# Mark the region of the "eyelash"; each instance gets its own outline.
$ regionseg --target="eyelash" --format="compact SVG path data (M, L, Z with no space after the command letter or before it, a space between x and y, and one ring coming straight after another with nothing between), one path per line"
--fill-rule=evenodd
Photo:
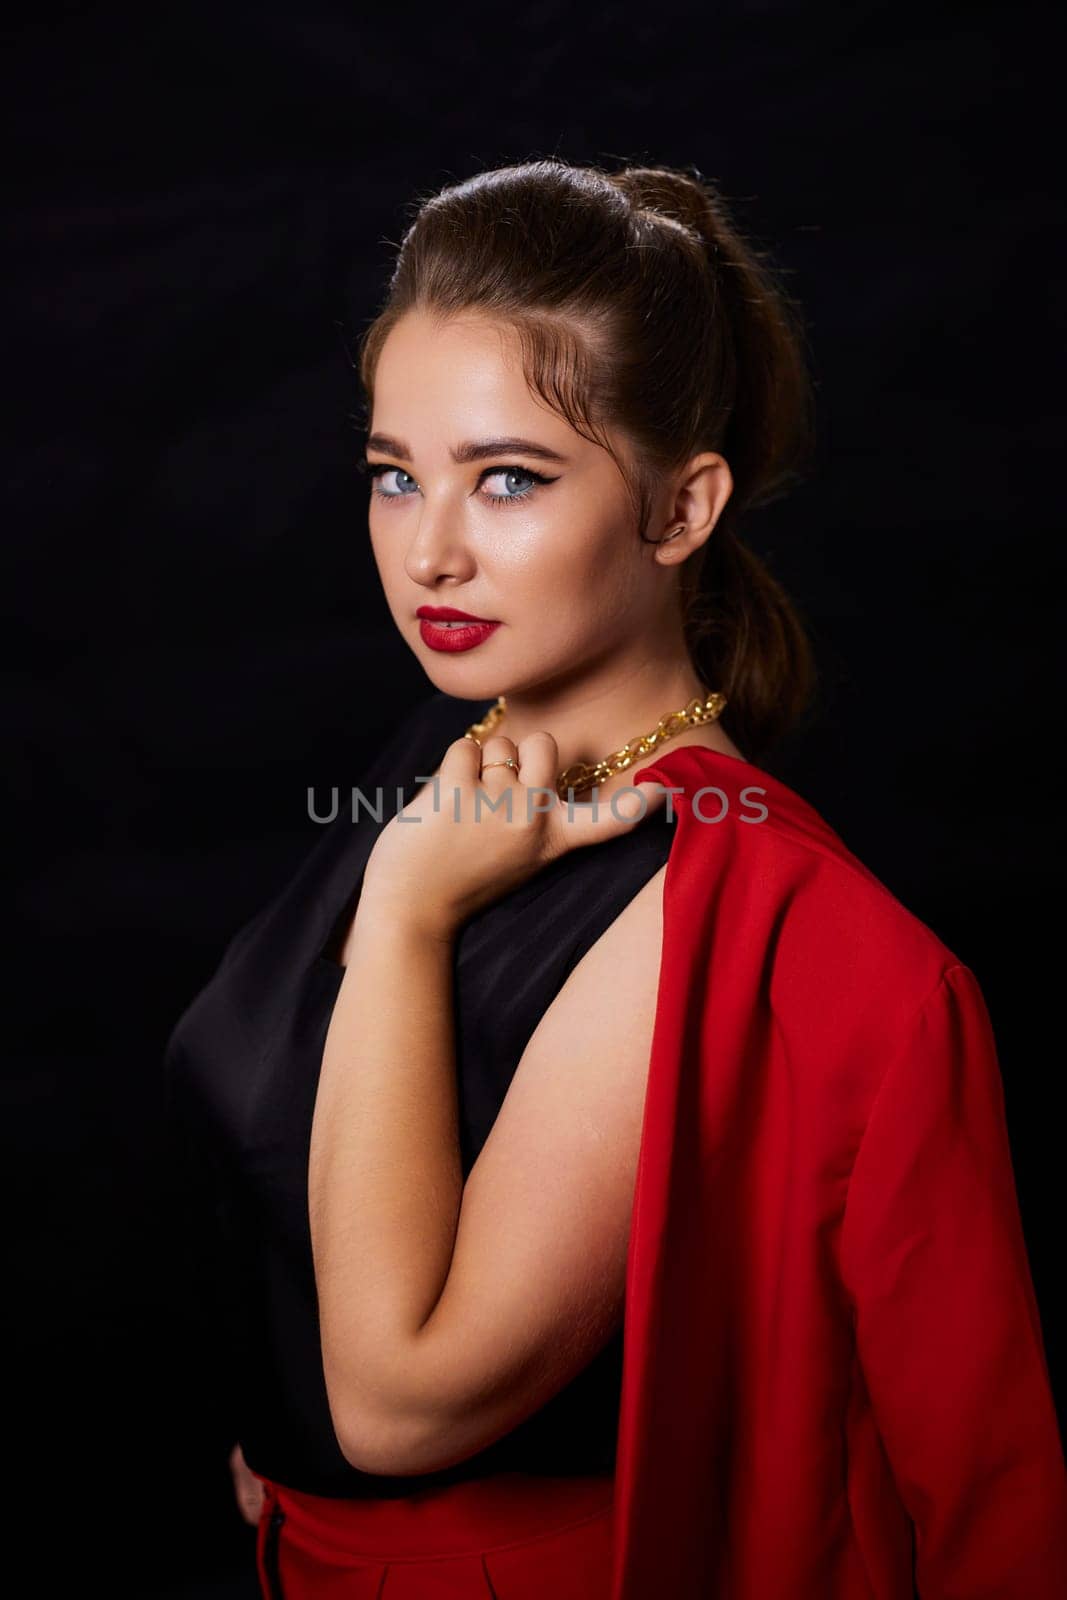
M489 494L485 497L496 504L505 505L523 501L533 493L535 487L553 482L554 479L513 463L486 467L479 478L479 486L487 477L510 472L532 479L533 486L516 494L506 495ZM360 468L372 481L372 491L379 499L392 501L407 498L407 494L388 494L377 488L375 480L388 471L403 472L407 471L387 463L374 463L360 462Z

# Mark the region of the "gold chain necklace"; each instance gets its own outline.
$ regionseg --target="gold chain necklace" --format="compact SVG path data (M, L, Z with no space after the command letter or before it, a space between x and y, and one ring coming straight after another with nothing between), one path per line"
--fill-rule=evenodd
M665 714L651 732L632 739L621 749L594 763L576 762L559 773L557 780L557 795L564 801L570 788L578 794L626 770L638 760L687 728L718 720L728 701L724 694L709 691L705 699L695 698L679 710ZM506 698L501 694L482 720L474 723L467 730L466 735L479 745L498 725L506 711Z

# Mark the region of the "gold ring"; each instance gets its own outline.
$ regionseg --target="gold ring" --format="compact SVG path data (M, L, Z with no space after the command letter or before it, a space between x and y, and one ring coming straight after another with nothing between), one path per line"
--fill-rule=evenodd
M506 766L518 771L520 765L512 758L506 758L506 759L484 763L481 768L481 773L492 767L499 766Z

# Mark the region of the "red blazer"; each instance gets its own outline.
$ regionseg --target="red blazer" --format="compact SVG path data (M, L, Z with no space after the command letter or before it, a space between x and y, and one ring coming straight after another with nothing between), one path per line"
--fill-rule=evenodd
M1014 1183L999 1066L989 1017L975 975L857 859L809 804L758 766L692 746L662 753L631 775L682 789L664 886L664 942L627 1269L623 1385L618 1444L612 1600L913 1600L1041 1600L1067 1597L1067 1477Z

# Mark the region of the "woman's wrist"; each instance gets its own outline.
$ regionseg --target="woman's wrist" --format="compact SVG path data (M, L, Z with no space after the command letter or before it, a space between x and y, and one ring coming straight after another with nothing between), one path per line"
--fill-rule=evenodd
M357 916L369 930L388 928L450 944L456 937L462 918L455 908L439 904L425 894L374 874L368 862L357 908Z

